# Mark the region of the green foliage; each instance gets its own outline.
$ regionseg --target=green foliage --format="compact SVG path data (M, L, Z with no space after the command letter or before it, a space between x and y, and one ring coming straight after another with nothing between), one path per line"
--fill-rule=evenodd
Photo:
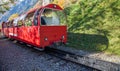
M67 23L69 28L68 31L73 33L77 33L92 34L102 35L107 37L109 41L109 48L105 51L111 52L109 53L120 54L120 51L116 51L119 50L120 50L120 31L119 33L120 27L120 0L77 0L79 1L75 4L70 4L72 5L68 7L63 10L67 13L67 15L69 23ZM71 41L71 38L70 39Z
M1 0L0 9L0 13L3 13L9 10L10 8L9 4L10 6L10 4L14 4L15 0L11 0L4 2L4 0Z
M71 46L78 49L81 49L89 51L103 51L107 49L109 44L108 39L106 36L101 35L87 34L73 33L68 33L68 36L69 40L68 38L69 45L67 46Z

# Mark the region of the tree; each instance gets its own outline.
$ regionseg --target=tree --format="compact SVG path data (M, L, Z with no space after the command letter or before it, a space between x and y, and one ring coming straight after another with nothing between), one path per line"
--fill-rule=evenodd
M120 43L119 45L120 41L120 31L119 33L120 27L120 0L78 0L78 2L74 4L71 4L69 7L65 8L65 12L67 12L68 21L67 25L68 23L68 29L69 27L68 31L73 33L77 33L92 34L102 35L108 38L109 40L109 46L108 51L115 54L119 54L120 56L120 47L119 49ZM76 40L78 39L77 37ZM94 40L96 40L95 38Z
M16 1L17 0L9 0L7 1L1 0L0 9L0 13L2 13L2 14L10 9L10 6L14 5Z

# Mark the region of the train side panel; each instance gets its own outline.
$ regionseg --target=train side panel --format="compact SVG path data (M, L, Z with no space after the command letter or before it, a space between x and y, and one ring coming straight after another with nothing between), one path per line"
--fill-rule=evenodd
M8 30L8 36L9 38L13 38L13 33L14 35L13 30L15 30L11 27L9 27Z
M40 45L40 39L39 30L38 32L39 27L37 26L31 26L27 27L24 26L20 27L17 29L17 39L26 43L39 47Z
M8 28L4 28L3 31L5 36L8 37L9 37L9 36L8 32L9 34Z

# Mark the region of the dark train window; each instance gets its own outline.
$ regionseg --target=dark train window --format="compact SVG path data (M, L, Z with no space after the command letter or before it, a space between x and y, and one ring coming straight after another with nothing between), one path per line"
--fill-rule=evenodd
M35 12L33 22L35 26L38 26L38 17L40 13L41 9L40 9Z
M38 20L37 15L34 19L34 25L37 26L38 26Z
M35 13L33 21L33 22L36 27L38 24L38 17L39 13L38 9Z

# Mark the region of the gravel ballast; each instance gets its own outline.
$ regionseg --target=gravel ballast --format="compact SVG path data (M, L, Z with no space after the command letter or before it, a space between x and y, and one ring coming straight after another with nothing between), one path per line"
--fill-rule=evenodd
M62 60L60 60L60 59L49 55L42 52L39 52L35 50L32 48L25 46L24 47L22 46L17 45L18 43L16 44L12 42L14 41L9 41L6 39L0 39L0 71L92 71L91 69L87 68L84 67L73 63Z
M98 59L110 62L118 64L120 64L120 56L107 54L103 52L96 53L94 52L89 52L81 50L77 50L73 48L68 47L64 47L62 46L57 48L59 49L67 51L78 54L79 55L83 55L87 57ZM78 45L78 47L79 47L79 46Z

